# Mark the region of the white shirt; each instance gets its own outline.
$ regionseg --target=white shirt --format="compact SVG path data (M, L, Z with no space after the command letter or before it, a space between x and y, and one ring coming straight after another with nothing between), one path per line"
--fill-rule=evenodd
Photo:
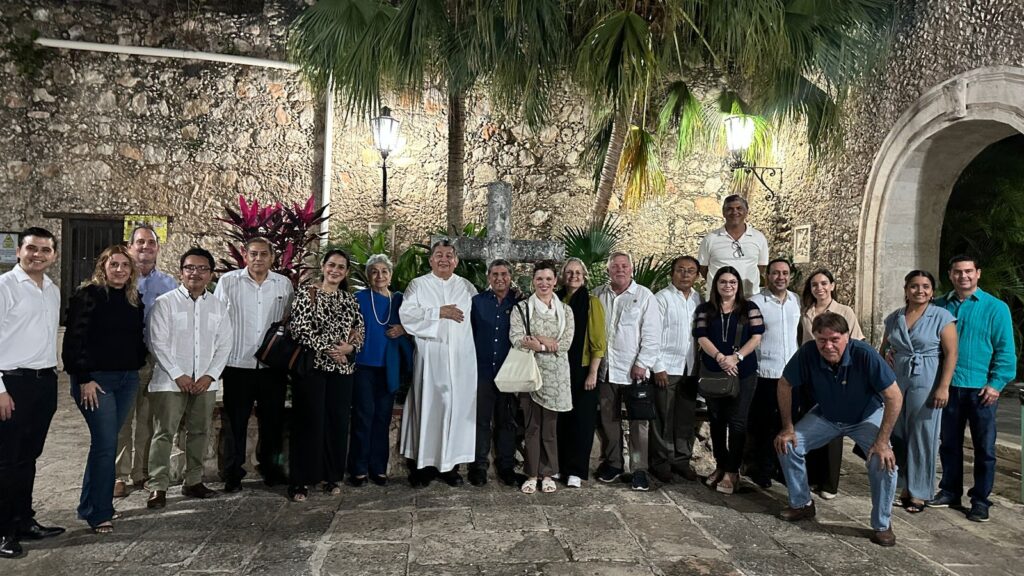
M625 291L617 296L608 283L595 289L594 294L601 302L606 312L607 353L601 364L600 372L605 381L618 384L632 384L630 372L634 364L650 371L658 360L662 333L662 320L659 308L650 290L632 281Z
M38 370L57 366L57 334L59 322L60 298L59 288L44 273L42 289L18 264L11 271L0 275L0 371L22 368ZM7 392L0 374L0 393Z
M226 305L207 291L194 302L185 286L180 287L159 297L155 302L148 327L151 350L156 359L156 366L148 390L152 392L180 392L175 379L186 374L196 380L207 374L214 379L207 391L216 391L219 387L218 380L226 364L232 345L232 326Z
M698 249L697 258L701 266L708 266L706 289L706 297L710 297L713 277L720 267L729 266L735 267L742 277L744 293L748 298L760 291L760 274L759 265L766 266L769 261L769 250L766 238L762 233L748 224L738 243L743 256L735 256L736 250L733 245L734 241L724 227L711 232L703 238Z
M294 291L290 279L280 274L271 271L261 285L249 275L247 268L233 270L222 275L213 294L226 304L233 329L233 345L226 365L237 368L257 369L260 365L254 356L271 324L282 319L286 310L290 309Z
M653 369L654 372L666 372L672 376L680 376L692 373L694 365L694 357L696 345L692 332L696 309L704 301L697 290L691 289L688 298L671 283L655 295L662 318L663 329L661 339L660 353Z
M788 291L784 303L766 288L750 298L761 311L765 328L760 345L757 349L759 377L777 379L782 377L785 366L798 349L797 335L800 325L801 313L798 297L793 291Z

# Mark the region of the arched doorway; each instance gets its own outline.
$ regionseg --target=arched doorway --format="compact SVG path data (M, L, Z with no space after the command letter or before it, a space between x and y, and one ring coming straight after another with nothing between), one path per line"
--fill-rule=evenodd
M942 224L952 187L963 170L980 151L991 144L1016 133L1024 133L1024 68L999 66L976 69L957 76L928 90L902 116L887 136L874 160L865 193L859 230L856 293L856 309L868 336L876 343L881 337L881 325L885 315L903 303L903 275L911 269L920 268L943 273L939 255Z

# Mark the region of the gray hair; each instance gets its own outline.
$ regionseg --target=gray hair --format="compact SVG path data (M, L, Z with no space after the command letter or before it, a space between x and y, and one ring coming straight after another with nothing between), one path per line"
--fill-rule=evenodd
M723 200L722 209L724 210L728 204L735 202L741 202L746 209L749 210L749 204L746 198L737 194L733 194L728 196Z
M490 262L487 269L487 273L490 274L495 267L504 267L511 273L513 269L512 264L506 259L499 258Z
M623 257L627 258L631 266L635 265L634 264L632 257L628 252L617 251L610 254L606 263L606 267L610 267L614 259L619 257Z
M583 272L584 278L589 278L589 272L588 268L584 262L580 258L574 257L569 257L563 264L559 272L559 277L564 277L565 271L568 265L572 263L576 263L582 268Z
M392 262L386 254L373 254L366 260L365 269L366 273L369 274L371 267L377 264L383 264L388 268L389 272L393 272L394 267Z
M433 256L438 247L448 247L452 248L454 254L458 258L458 251L453 241L447 238L444 238L432 244L429 255Z

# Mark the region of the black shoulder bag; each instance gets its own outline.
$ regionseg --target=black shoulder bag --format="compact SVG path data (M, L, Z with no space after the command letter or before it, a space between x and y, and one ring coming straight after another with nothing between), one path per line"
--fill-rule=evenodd
M739 375L729 375L722 371L713 372L702 367L698 381L698 392L705 398L736 398L739 393ZM739 321L736 328L736 334L734 346L734 350L738 350L742 345L743 324ZM706 354L702 349L700 354Z

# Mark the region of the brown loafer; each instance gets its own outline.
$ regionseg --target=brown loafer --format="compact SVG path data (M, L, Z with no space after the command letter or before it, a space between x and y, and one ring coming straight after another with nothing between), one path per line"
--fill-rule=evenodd
M114 483L113 498L125 498L128 494L128 489L127 485L124 481L118 480Z
M806 506L798 508L792 508L788 507L780 513L780 518L787 521L794 522L814 518L816 514L816 510L813 500L810 504Z
M152 509L163 509L166 505L166 491L160 490L152 491L147 501L147 508Z
M891 526L884 531L874 531L870 539L871 542L884 547L891 547L896 545L896 538Z
M204 499L216 496L216 491L210 489L200 482L196 484L182 487L182 495L195 498Z

